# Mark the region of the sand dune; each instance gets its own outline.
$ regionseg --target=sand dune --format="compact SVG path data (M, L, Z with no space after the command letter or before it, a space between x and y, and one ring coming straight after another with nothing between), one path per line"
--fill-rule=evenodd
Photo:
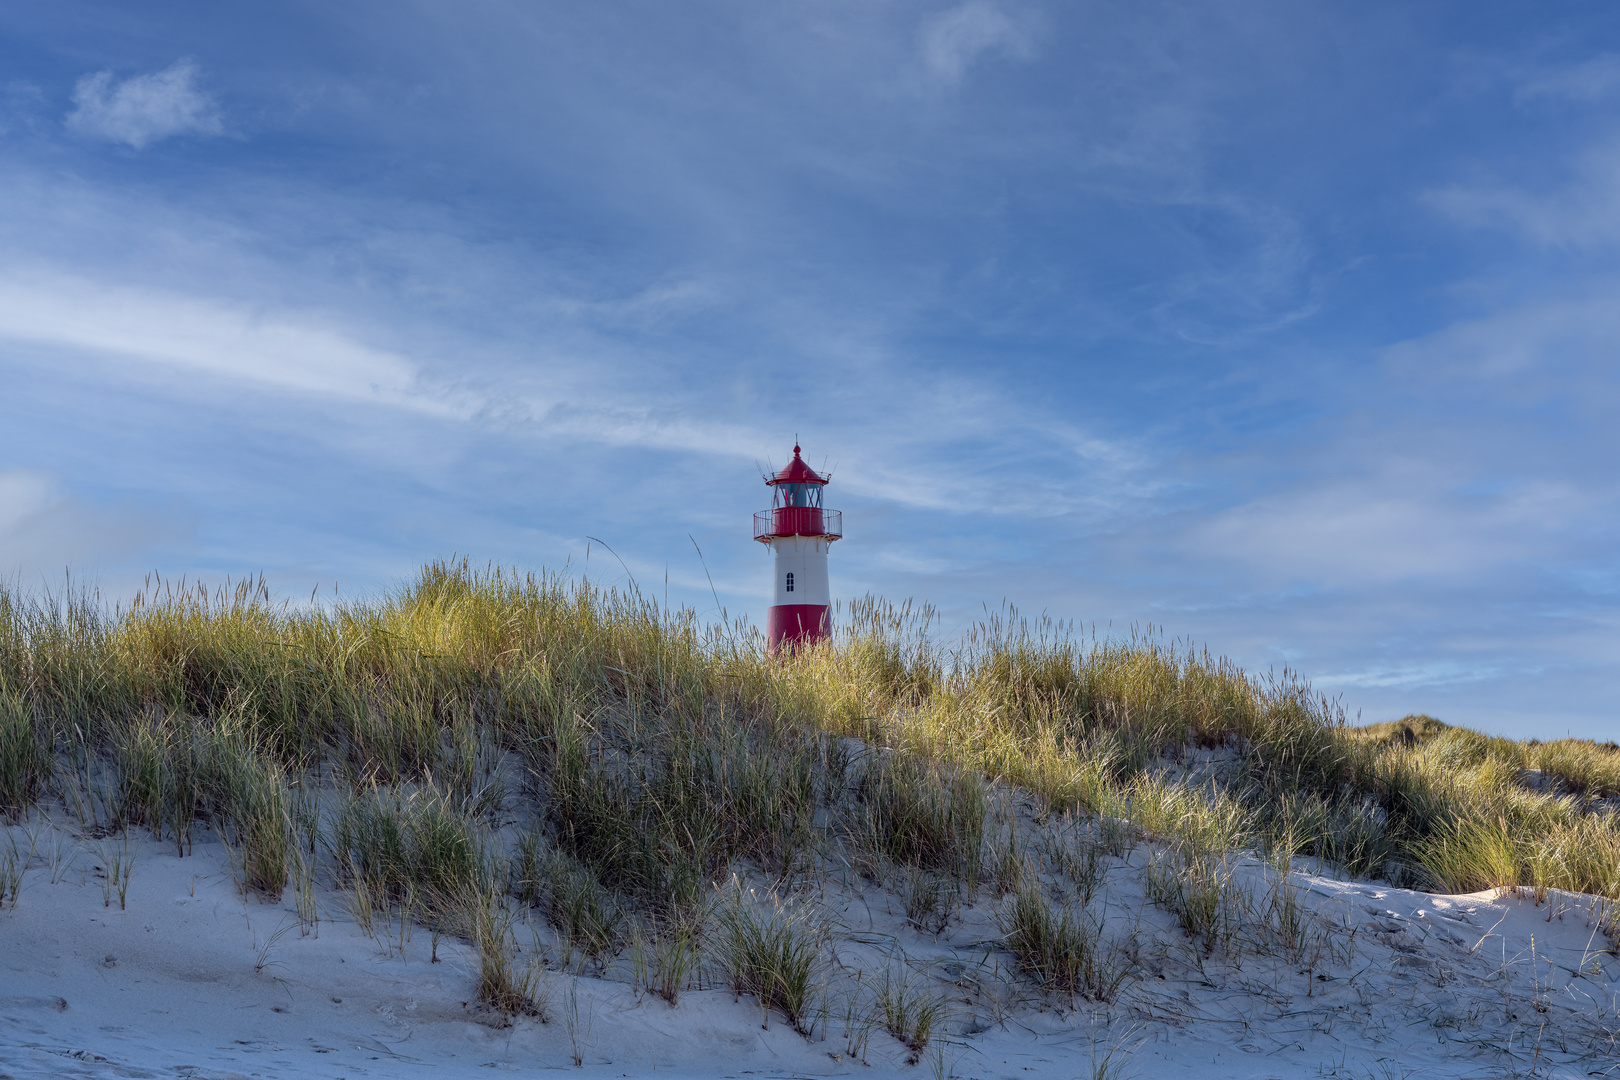
M520 957L552 962L542 981L548 1018L507 1021L474 1001L477 956L462 942L394 924L369 936L354 923L339 892L319 892L320 924L304 934L290 897L276 905L245 898L233 879L228 848L201 828L189 857L140 834L94 840L38 820L8 830L22 855L33 850L17 901L0 913L0 1074L10 1077L237 1077L488 1076L489 1071L564 1070L592 1076L952 1076L1029 1079L1089 1076L1108 1066L1141 1078L1194 1070L1199 1077L1603 1076L1614 1064L1620 972L1587 898L1567 894L1438 896L1335 878L1301 862L1291 878L1312 944L1303 951L1267 949L1260 940L1210 952L1143 896L1141 868L1153 853L1146 845L1113 862L1088 909L1132 972L1113 1001L1100 1004L1039 993L999 947L1001 898L987 888L937 935L909 927L894 895L854 875L829 875L808 899L829 928L828 1014L808 1039L749 999L710 983L682 994L676 1007L632 987L624 958L602 971L556 971L555 941L541 924L519 929ZM899 969L948 1003L948 1020L914 1065L909 1050L876 1024L863 1047L836 1003L884 970ZM122 907L104 855L123 846L134 859ZM1256 896L1271 886L1267 868L1250 862L1235 871Z

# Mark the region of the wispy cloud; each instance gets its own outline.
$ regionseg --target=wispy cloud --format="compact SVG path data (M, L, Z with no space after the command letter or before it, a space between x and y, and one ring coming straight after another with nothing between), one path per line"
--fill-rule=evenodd
M0 135L6 135L18 130L32 129L38 126L45 107L45 97L41 87L25 80L12 79L0 86Z
M198 69L194 62L184 59L160 71L117 81L109 70L81 77L73 91L74 110L66 117L67 128L81 135L127 144L138 151L157 141L183 134L220 135L224 133L223 117L215 99L197 86Z
M924 63L933 75L947 83L958 83L972 65L988 55L997 55L1016 60L1027 60L1033 53L1032 36L1027 26L1014 19L1004 8L987 0L971 0L927 21L920 33L920 50Z
M175 521L153 512L144 512L130 507L108 508L94 506L65 492L55 479L42 471L0 468L0 569L7 573L39 573L53 576L68 571L80 571L100 560L142 551L158 540L171 538L179 532Z
M1586 148L1570 164L1568 181L1557 187L1535 191L1522 186L1483 183L1447 186L1426 196L1433 206L1463 226L1520 234L1543 247L1586 249L1620 244L1620 139L1609 139Z
M1611 419L1620 395L1613 373L1613 342L1620 333L1620 285L1593 281L1588 295L1500 308L1384 349L1375 380L1364 385L1350 412L1317 428L1296 448L1306 456L1290 464L1262 494L1208 514L1187 529L1181 552L1189 562L1203 553L1244 567L1248 581L1360 592L1398 587L1459 588L1468 582L1491 581L1494 588L1523 587L1556 566L1562 572L1606 566L1620 504L1620 487L1602 464L1620 447Z
M1579 102L1599 101L1620 91L1620 54L1606 52L1576 64L1555 68L1543 68L1521 78L1514 96L1520 103L1540 100L1557 99Z
M473 406L465 398L421 385L417 367L403 357L365 345L344 332L295 313L260 311L235 303L42 272L12 270L0 273L0 336L57 347L83 349L315 395L381 403L439 415L465 415Z
M1317 689L1333 690L1349 688L1429 688L1454 686L1493 680L1505 674L1499 665L1487 663L1475 666L1453 661L1440 661L1424 664L1383 667L1319 675L1311 680Z
M1425 379L1431 393L1444 393L1448 398L1471 397L1482 389L1512 385L1519 401L1527 390L1539 397L1551 392L1577 406L1614 399L1613 348L1620 331L1620 282L1595 277L1583 283L1579 294L1503 307L1476 318L1463 319L1427 335L1391 346L1384 354L1393 374L1404 379Z
M1590 509L1590 493L1568 484L1537 481L1485 496L1457 491L1468 475L1448 474L1428 463L1407 462L1358 481L1325 485L1236 507L1208 519L1189 534L1188 555L1203 552L1248 563L1261 578L1305 583L1324 588L1358 587L1423 579L1430 582L1478 577L1511 562L1542 556Z

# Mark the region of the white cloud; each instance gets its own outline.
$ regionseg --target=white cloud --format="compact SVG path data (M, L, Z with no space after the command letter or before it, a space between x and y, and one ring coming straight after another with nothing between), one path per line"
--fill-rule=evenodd
M1520 233L1536 243L1550 247L1590 248L1620 243L1620 143L1610 142L1589 149L1574 160L1571 179L1562 187L1549 192L1534 192L1506 185L1456 185L1429 194L1430 204L1465 226Z
M54 576L71 567L78 568L90 560L136 553L174 534L175 528L155 515L131 510L91 507L67 494L47 475L33 470L0 469L0 577L30 572Z
M1287 494L1268 494L1217 514L1188 530L1185 551L1246 565L1257 580L1349 589L1490 580L1502 586L1554 568L1607 566L1620 490L1601 463L1612 456L1614 404L1619 396L1613 376L1613 342L1620 333L1620 304L1613 284L1585 296L1513 307L1389 347L1374 390L1305 481Z
M21 80L10 80L0 87L0 135L6 135L17 130L34 128L38 123L44 104L44 93L38 85Z
M1251 564L1262 575L1327 587L1351 587L1424 579L1454 579L1478 575L1520 560L1534 560L1561 546L1569 529L1589 512L1593 494L1562 482L1534 481L1491 495L1458 493L1464 478L1421 462L1392 462L1377 475L1241 505L1211 518L1188 534L1189 554L1206 553Z
M1478 319L1459 322L1434 333L1393 346L1385 354L1392 368L1404 377L1423 377L1449 397L1471 392L1477 379L1515 380L1520 394L1540 383L1562 394L1575 393L1583 403L1612 397L1608 372L1612 370L1613 344L1620 332L1620 282L1594 282L1586 295L1508 308Z
M1605 53L1578 64L1563 69L1541 72L1524 80L1514 94L1520 102L1539 99L1561 99L1582 102L1598 101L1620 89L1620 55Z
M600 354L588 363L591 377L561 376L584 362L560 352L538 366L544 391L512 372L463 370L453 390L437 383L411 358L366 344L352 333L299 310L262 310L237 302L87 279L28 264L0 267L0 337L132 361L178 375L193 372L314 397L386 405L422 414L522 430L549 440L713 455L747 462L786 447L784 434L752 420L711 413L703 399L637 388L629 371ZM1030 476L1010 477L994 464L960 470L949 485L917 484L916 474L950 449L924 432L950 431L954 437L998 446L994 459L1020 456L1003 445L1010 431L1027 434L1062 475L1084 475L1100 489L1139 499L1142 462L1135 448L1099 439L1066 424L1035 420L1015 401L977 380L939 385L937 394L912 394L912 419L875 442L837 424L826 425L821 442L807 443L813 454L831 447L864 448L842 455L837 491L916 508L1044 517L1074 509L1078 500L1100 514L1093 498ZM902 392L879 372L868 371L859 396L893 397Z
M0 336L60 347L85 349L322 396L384 403L438 415L466 415L473 406L468 400L420 386L416 367L401 356L366 346L342 332L295 313L267 314L226 302L43 273L15 270L0 274Z
M85 76L78 81L73 96L75 108L65 120L69 129L86 136L126 144L138 150L154 142L181 134L222 135L223 121L216 101L196 85L198 70L191 60L181 60L164 70L116 82L111 72L105 71Z
M1487 663L1476 665L1450 660L1436 660L1429 663L1373 667L1361 670L1314 676L1311 681L1316 689L1367 688L1428 688L1482 682L1500 677L1505 671L1500 665Z
M1033 51L1029 33L998 6L985 0L969 1L927 22L922 29L920 46L924 62L935 76L947 82L957 82L980 57L993 52L1009 58L1022 60L1030 57Z
M8 538L19 531L47 504L50 493L48 483L42 475L20 470L0 471L0 537Z

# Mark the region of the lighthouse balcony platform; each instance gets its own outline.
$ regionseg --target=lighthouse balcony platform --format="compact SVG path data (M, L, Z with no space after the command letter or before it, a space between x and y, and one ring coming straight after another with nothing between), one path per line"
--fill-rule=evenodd
M754 514L754 539L767 543L773 538L793 536L806 536L819 537L830 541L839 539L843 536L841 511L816 507L779 507Z

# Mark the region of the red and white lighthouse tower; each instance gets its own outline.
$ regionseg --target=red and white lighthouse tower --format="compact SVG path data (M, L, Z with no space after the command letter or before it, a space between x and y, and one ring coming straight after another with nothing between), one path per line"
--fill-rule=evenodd
M813 643L827 636L831 627L827 557L830 544L842 537L842 511L823 509L823 489L830 479L820 476L800 459L800 447L795 444L793 461L764 483L773 488L773 507L754 515L754 538L770 547L773 557L773 600L766 619L769 648Z

